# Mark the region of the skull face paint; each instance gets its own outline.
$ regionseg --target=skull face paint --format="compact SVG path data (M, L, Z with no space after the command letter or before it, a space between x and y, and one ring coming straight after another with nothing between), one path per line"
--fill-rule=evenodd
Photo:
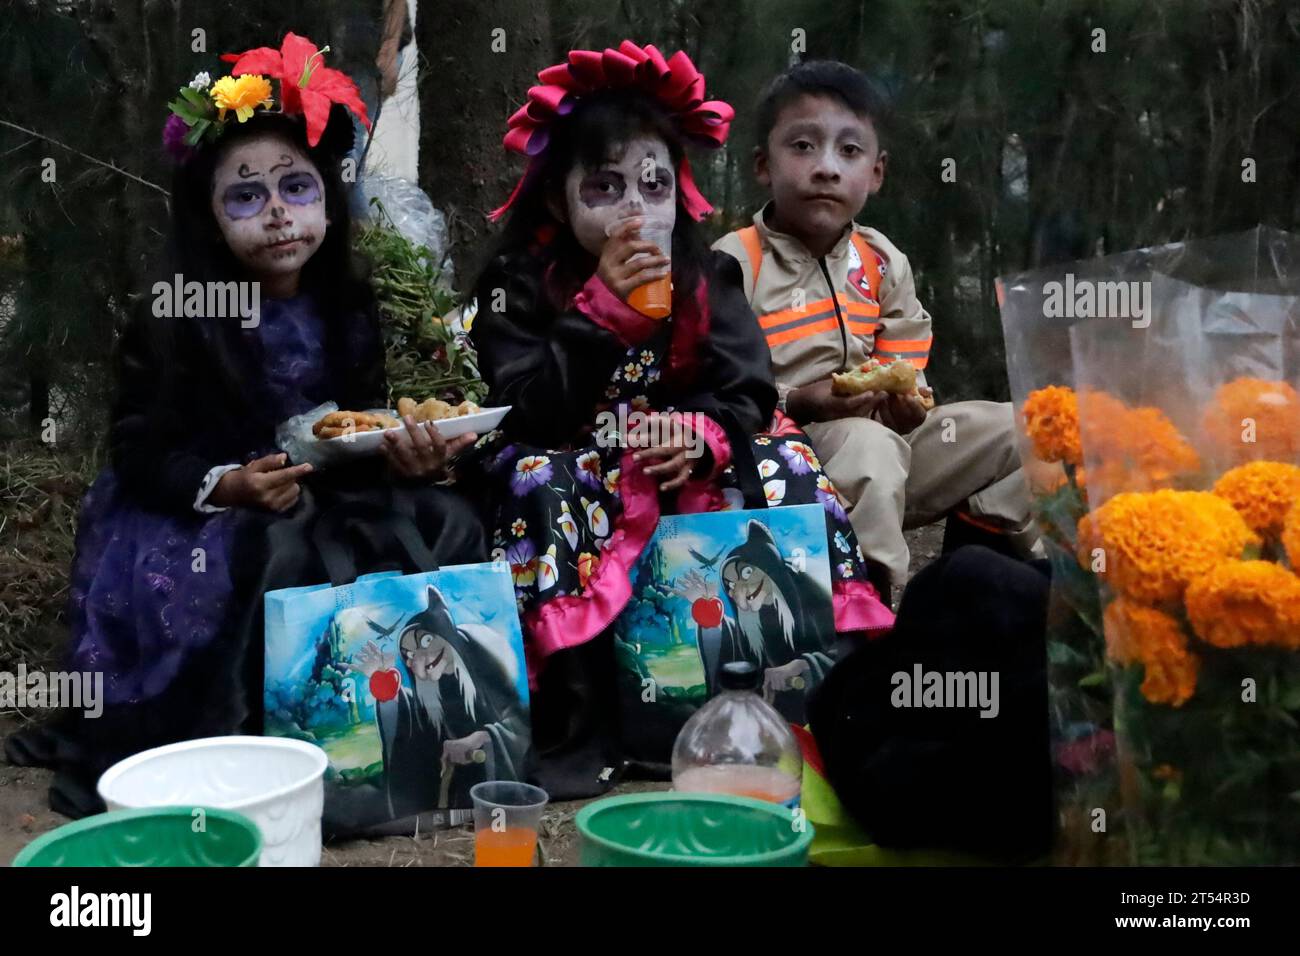
M580 245L592 255L599 256L606 240L606 227L615 220L642 214L675 223L677 189L673 164L666 144L659 138L643 137L611 150L612 155L593 170L578 165L567 175L565 183L565 202L568 221Z
M255 137L232 148L222 158L213 173L212 210L227 245L240 263L274 295L294 294L301 269L319 247L327 229L323 184L318 169L300 150L278 136Z

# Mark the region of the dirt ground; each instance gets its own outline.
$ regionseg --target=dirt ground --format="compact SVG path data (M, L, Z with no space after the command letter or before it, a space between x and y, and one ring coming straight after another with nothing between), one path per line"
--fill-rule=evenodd
M323 849L322 866L462 866L473 865L473 830L467 826L409 836L398 836L333 843ZM0 865L6 865L32 839L68 821L48 808L47 791L53 774L46 770L11 766L0 758ZM590 800L554 804L544 816L539 839L542 863L548 866L577 866L579 856L579 840L572 818ZM939 523L908 533L912 554L912 572L932 561L942 546L943 525ZM669 789L667 784L637 781L623 783L611 792L617 794ZM4 739L23 725L23 719L14 713L0 714L0 750ZM895 588L895 602L900 589Z

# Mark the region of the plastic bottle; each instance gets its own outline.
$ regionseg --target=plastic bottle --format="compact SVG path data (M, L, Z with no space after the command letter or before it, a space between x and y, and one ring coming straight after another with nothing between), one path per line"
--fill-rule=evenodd
M758 694L762 673L750 662L734 662L723 665L718 675L722 691L688 720L677 737L672 754L673 789L682 792L724 793L761 799L795 808L799 805L803 761L796 738L784 718Z

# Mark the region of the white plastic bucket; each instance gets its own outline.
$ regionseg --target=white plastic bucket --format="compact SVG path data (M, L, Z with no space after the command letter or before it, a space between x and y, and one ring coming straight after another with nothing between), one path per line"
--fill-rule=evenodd
M240 812L257 823L264 839L259 866L317 866L321 856L321 818L323 806L323 775L329 760L321 748L306 742L283 738L248 736L226 736L192 740L143 751L112 765L99 779L97 789L110 810L162 806L216 807Z

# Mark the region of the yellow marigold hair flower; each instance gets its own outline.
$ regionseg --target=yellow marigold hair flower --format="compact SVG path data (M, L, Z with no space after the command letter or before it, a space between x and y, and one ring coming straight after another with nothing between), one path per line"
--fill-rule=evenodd
M1271 645L1300 649L1300 578L1281 566L1267 561L1231 561L1220 564L1210 573L1194 581L1186 591L1186 604L1188 617L1196 634L1207 643L1224 648L1240 647L1248 644Z
M1217 447L1234 463L1259 459L1290 460L1300 455L1300 396L1293 387L1285 382L1248 378L1241 378L1225 384L1217 390L1204 415L1204 431ZM1253 434L1253 441L1248 441L1248 428Z
M1026 432L1032 443L1035 454L1045 462L1065 462L1076 466L1082 463L1077 397L1071 388L1063 386L1049 386L1029 393L1021 410Z
M1258 539L1228 502L1208 492L1162 490L1153 492L1119 494L1078 522L1078 559L1083 567L1092 567L1094 549L1101 548L1105 563L1103 578L1120 594L1148 604L1180 599L1187 585L1226 559L1240 558L1246 546L1259 544Z
M1300 575L1300 503L1297 503L1290 511L1284 522L1281 538L1281 543L1290 563L1291 567L1296 573Z
M209 93L219 109L219 118L224 120L227 110L234 110L239 123L245 122L258 106L267 107L272 106L272 90L270 82L262 76L254 74L246 74L237 77L233 76L222 77L213 84Z
M1266 461L1257 461L1238 466L1223 474L1213 488L1213 492L1231 503L1242 516L1253 531L1269 537L1276 537L1280 534L1288 513L1300 500L1300 467L1285 463Z

